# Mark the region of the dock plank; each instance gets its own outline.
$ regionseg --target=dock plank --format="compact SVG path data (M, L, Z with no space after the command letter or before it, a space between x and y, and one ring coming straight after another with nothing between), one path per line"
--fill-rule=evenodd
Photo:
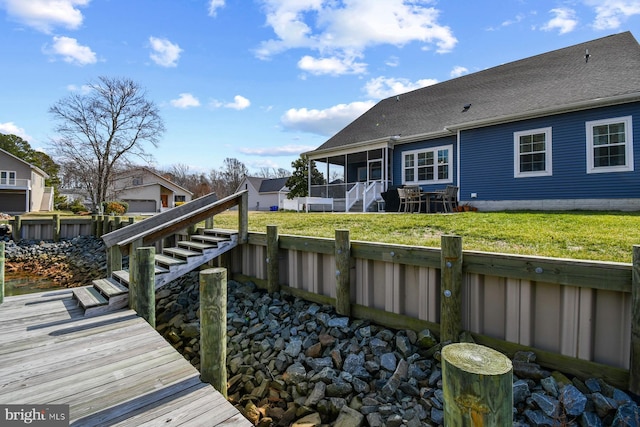
M210 385L201 382L199 372L149 325L132 311L125 309L85 318L69 292L65 290L17 297L6 297L0 308L0 321L3 331L0 335L0 402L7 404L68 404L70 408L70 425L95 426L115 425L126 426L153 425L174 426L252 426L243 416Z

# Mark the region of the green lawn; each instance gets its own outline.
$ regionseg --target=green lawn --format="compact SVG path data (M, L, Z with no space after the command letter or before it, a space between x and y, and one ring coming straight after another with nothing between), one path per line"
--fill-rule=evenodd
M566 258L626 262L631 262L633 245L640 244L640 212L607 212L564 211L560 212L470 212L445 215L439 214L408 214L404 213L358 214L276 212L249 212L249 231L266 232L266 225L278 225L278 234L288 234L334 238L336 229L349 229L351 240L379 242L436 247L440 247L440 236L444 234L460 235L463 239L463 249L518 254ZM233 211L215 216L215 227L237 228L238 213Z

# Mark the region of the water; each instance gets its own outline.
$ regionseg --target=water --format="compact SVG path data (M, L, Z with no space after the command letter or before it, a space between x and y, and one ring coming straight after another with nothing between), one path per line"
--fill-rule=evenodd
M5 296L13 296L41 292L60 289L66 289L57 283L49 279L41 277L32 277L24 273L11 273L5 272Z

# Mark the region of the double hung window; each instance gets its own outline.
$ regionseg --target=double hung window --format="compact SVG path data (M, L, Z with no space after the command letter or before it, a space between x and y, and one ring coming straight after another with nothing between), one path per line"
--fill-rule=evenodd
M633 158L632 125L632 120L631 116L586 122L587 148L587 173L595 173L629 171L634 171Z
M404 152L402 160L403 180L403 184L410 184L440 183L451 182L451 166L452 146L437 147L421 150L416 150Z
M0 171L0 185L4 185L15 186L16 184L16 172L14 171Z
M514 176L517 178L524 177L543 176L552 175L552 129L550 127L538 129L518 132L514 132L514 149L515 153L514 160Z

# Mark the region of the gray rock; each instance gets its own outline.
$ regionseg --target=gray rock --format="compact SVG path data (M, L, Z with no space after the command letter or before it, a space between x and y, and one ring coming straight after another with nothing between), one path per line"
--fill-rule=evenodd
M539 392L535 392L531 394L531 398L546 415L553 418L557 418L561 413L560 408L560 404L558 400L552 397Z
M563 406L566 414L573 417L576 417L580 415L584 412L586 406L587 400L586 396L578 390L575 386L571 385L567 385L561 390L560 394L559 399Z
M632 403L625 403L619 407L614 418L612 423L612 427L635 427L640 426L640 408L636 404Z

